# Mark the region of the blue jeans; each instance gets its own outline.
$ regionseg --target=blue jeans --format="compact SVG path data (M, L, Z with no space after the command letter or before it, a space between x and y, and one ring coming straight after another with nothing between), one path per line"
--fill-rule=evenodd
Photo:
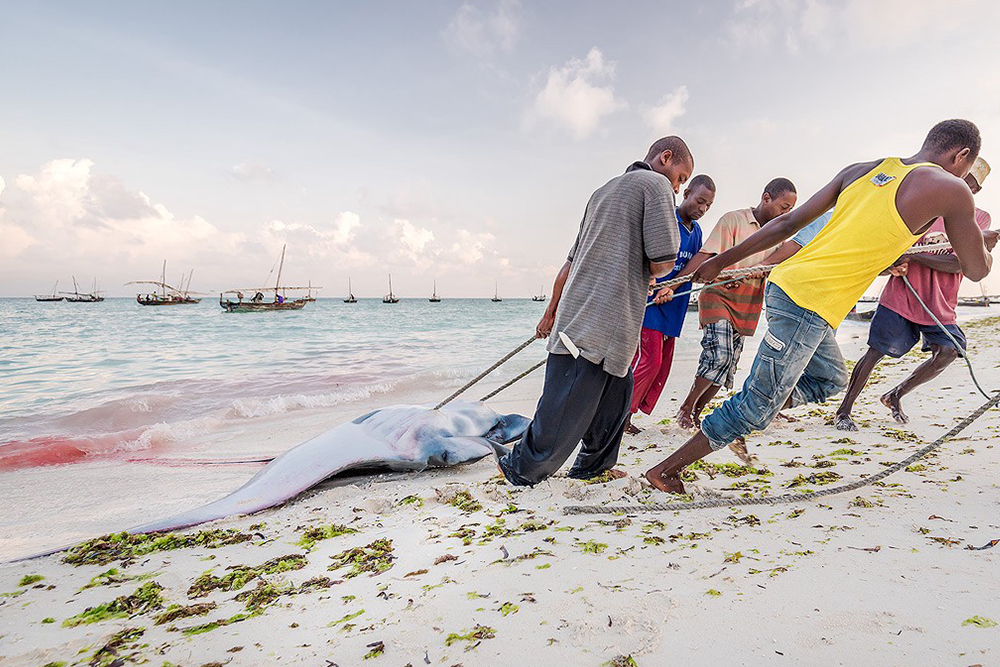
M704 418L701 428L715 450L721 449L737 438L766 428L790 397L793 406L811 402L821 402L843 390L847 385L849 376L835 337L835 330L819 315L796 304L776 284L767 284L765 295L768 329L756 355L750 374L740 391Z

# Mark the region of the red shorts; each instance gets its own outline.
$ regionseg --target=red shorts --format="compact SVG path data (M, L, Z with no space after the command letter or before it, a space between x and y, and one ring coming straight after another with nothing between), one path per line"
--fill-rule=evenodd
M675 342L676 338L666 336L656 330L643 328L641 332L640 345L632 364L633 380L633 388L631 406L632 415L641 409L646 415L651 414L663 389L671 368Z

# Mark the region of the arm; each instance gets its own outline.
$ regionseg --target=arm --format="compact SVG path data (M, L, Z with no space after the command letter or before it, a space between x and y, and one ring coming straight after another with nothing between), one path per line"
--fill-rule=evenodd
M779 264L797 253L803 247L794 241L788 240L766 258L764 259L763 264L768 265Z
M699 282L714 282L719 273L727 267L756 253L762 252L789 238L835 205L838 197L844 187L869 171L877 164L873 162L852 165L844 169L830 182L815 194L800 207L774 219L744 241L705 263L695 274L695 279Z
M942 214L946 232L963 275L974 281L980 281L990 273L992 266L992 258L983 234L975 220L975 208L971 191L956 185L942 200L945 210Z
M546 338L550 335L559 301L571 267L571 262L567 260L558 273L553 285L551 298L541 319L536 327L536 338Z
M953 254L939 255L928 253L923 253L906 256L905 259L912 263L925 266L935 271L954 274L961 273L961 267L957 257Z

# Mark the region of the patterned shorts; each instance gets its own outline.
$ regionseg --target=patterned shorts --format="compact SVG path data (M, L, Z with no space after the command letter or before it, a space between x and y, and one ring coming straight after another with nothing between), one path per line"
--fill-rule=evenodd
M744 345L743 336L736 331L728 320L723 320L703 326L702 351L700 356L696 375L706 379L716 385L722 385L728 389L732 389L739 359Z

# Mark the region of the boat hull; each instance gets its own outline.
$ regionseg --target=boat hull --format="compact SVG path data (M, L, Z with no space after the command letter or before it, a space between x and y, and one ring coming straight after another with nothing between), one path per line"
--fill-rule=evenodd
M300 310L305 306L306 302L302 300L287 301L283 303L267 302L256 303L252 302L234 302L228 301L220 301L220 305L226 312L243 313L274 311Z

